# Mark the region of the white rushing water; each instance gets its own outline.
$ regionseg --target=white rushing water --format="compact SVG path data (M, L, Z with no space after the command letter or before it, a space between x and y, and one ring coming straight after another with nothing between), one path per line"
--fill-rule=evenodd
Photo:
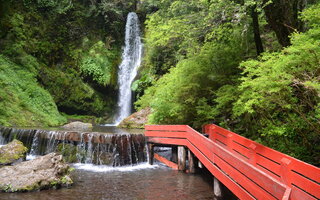
M117 171L124 172L141 170L148 169L157 169L161 167L163 167L163 165L155 165L157 164L151 165L147 163L143 163L136 165L129 166L113 167L108 166L104 165L85 164L83 164L85 163L77 163L72 165L77 169L88 171L97 172L110 172Z
M117 114L115 118L114 124L108 124L115 126L119 124L122 120L130 115L132 111L132 94L131 85L135 78L137 74L137 70L141 63L142 51L143 45L141 41L139 23L138 17L136 13L130 12L127 17L126 27L125 34L125 46L123 50L122 57L122 61L119 67L118 76L119 93L118 98L118 105L117 103L118 110Z

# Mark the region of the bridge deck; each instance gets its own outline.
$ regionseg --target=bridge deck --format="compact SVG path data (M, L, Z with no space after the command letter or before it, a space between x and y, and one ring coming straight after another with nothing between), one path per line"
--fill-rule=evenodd
M204 126L204 132L208 134L209 139L186 125L150 125L145 127L145 134L148 138L148 142L157 144L187 146L193 153L210 172L240 199L248 200L253 199L274 200L272 199L293 200L315 200L320 199L320 169L284 154L264 146L213 124Z

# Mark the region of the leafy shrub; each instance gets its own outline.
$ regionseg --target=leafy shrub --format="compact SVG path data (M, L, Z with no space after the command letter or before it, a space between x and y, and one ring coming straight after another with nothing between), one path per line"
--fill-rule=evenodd
M88 51L87 55L84 55L81 62L80 66L80 70L84 77L88 77L99 84L104 86L109 85L110 85L115 81L113 80L112 79L113 75L115 72L115 65L114 61L117 57L117 54L113 51L108 50L105 45L102 41L98 41L98 42L91 46L91 47Z
M7 57L0 55L0 88L1 86L0 95L0 124L8 126L58 126L66 121L64 117L60 115L54 102L50 94L39 85L33 74L26 70L23 66L19 66L11 62Z
M318 4L305 11L303 18L307 20L311 29L304 33L295 33L291 39L292 45L284 49L280 52L272 53L265 53L262 57L257 60L250 60L242 63L240 66L243 70L240 86L225 86L221 89L216 99L217 105L215 109L217 112L216 116L221 116L223 112L228 111L230 121L223 124L250 137L259 140L265 144L298 158L305 160L319 166L319 146L312 145L320 141L319 117L320 87L319 81L320 79L319 67L320 47L320 32L319 19L315 13L320 13L320 6ZM237 88L236 97L231 97L228 88ZM222 108L220 112L217 111Z

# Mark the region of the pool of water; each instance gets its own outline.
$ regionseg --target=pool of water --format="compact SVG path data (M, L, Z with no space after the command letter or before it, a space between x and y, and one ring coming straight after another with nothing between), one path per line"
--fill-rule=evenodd
M159 200L163 199L168 200L182 199L185 200L200 200L213 199L213 195L212 184L210 180L206 180L206 176L200 175L185 174L185 173L173 170L162 165L155 165L151 166L145 163L137 166L129 167L119 167L115 168L104 166L98 166L82 164L77 164L73 166L77 169L73 173L74 185L69 188L64 188L56 190L44 190L36 192L24 193L0 193L0 200Z

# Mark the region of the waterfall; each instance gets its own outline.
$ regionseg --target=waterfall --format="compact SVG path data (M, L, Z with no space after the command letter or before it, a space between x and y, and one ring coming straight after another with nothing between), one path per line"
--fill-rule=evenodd
M53 152L57 152L63 155L66 161L73 163L84 163L89 164L113 166L113 167L129 165L135 165L146 161L146 150L145 148L146 144L144 134L111 134L96 132L57 131L20 129L4 127L0 127L0 145L4 145L15 139L21 140L29 150L27 153L27 159L32 159L38 156Z
M138 17L136 13L130 12L127 17L126 27L125 34L125 46L123 50L122 57L122 61L119 67L118 76L119 93L118 98L118 112L115 118L115 121L113 125L118 125L122 120L130 115L132 111L132 96L131 85L133 81L137 74L137 68L140 66L142 53L142 46L140 34L139 23Z

